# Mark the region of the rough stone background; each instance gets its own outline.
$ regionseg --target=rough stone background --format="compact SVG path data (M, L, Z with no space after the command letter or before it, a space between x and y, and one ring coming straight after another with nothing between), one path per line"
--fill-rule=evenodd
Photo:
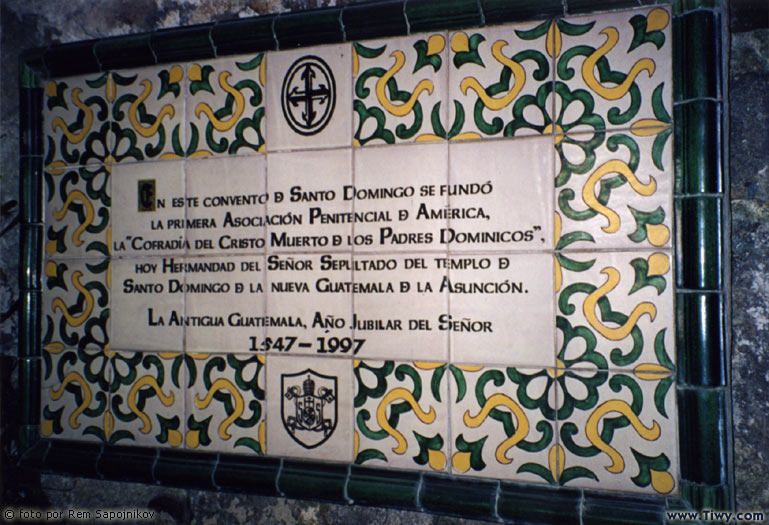
M765 0L722 0L730 9L728 83L729 141L729 176L731 181L732 381L735 480L738 510L769 510L769 95L769 2ZM65 1L24 0L0 0L0 407L12 407L17 396L16 366L18 287L18 84L17 65L20 51L33 47L227 19L345 4L357 0L71 0ZM318 523L447 524L460 522L453 518L410 512L221 493L215 493L49 475L35 476L14 469L15 444L7 429L13 426L14 410L0 410L0 503L49 508L139 507L157 510L160 523Z

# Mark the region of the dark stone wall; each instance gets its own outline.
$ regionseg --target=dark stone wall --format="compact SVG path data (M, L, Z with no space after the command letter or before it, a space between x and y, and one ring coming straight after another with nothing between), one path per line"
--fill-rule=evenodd
M12 407L16 398L15 359L17 340L16 312L18 295L18 226L14 225L18 211L18 56L22 50L51 43L60 43L240 17L345 4L353 0L106 0L70 0L66 2L31 2L27 0L4 0L0 5L0 188L0 405L0 436L3 445L0 454L0 502L47 508L150 508L159 512L158 523L359 523L408 524L453 523L460 520L417 513L271 498L195 491L49 475L37 476L15 470L12 464L17 452L7 429L14 424ZM769 3L765 0L723 0L730 9L728 81L729 135L729 174L731 181L732 383L735 478L738 510L769 510L769 306L769 80Z

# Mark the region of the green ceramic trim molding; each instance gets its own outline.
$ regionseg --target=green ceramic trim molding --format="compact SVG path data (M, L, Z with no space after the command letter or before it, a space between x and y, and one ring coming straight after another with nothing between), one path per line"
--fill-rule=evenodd
M561 487L551 488L504 482L460 479L450 476L290 460L107 445L40 438L40 326L41 263L43 254L42 215L42 80L115 68L146 66L170 60L191 60L374 37L396 36L409 32L470 27L636 6L639 1L562 0L451 0L449 9L444 2L425 0L390 0L368 4L240 20L62 45L25 52L20 63L21 153L20 157L22 214L20 380L24 399L19 404L19 435L25 451L20 462L27 468L84 476L196 488L322 499L336 502L406 508L494 520L551 523L665 523L664 510L734 508L729 486L730 468L728 343L725 320L728 303L723 276L725 257L723 199L723 94L721 25L726 17L715 0L675 0L674 5L674 114L676 189L677 328L679 357L680 495L674 498L630 496ZM644 5L663 3L651 0L639 2Z

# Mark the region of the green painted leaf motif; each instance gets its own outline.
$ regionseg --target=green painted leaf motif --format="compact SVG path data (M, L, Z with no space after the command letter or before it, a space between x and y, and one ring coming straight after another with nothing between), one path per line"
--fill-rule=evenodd
M250 60L243 62L236 62L236 67L242 71L251 71L257 69L261 64L263 60L264 55L263 53L259 53Z
M188 146L186 151L183 149L180 136L181 129L180 125L175 126L172 135L172 145L174 153L179 156L190 156L198 149L199 139L199 132L195 124L190 124L189 128L190 130L190 137Z
M249 392L255 397L260 400L264 400L265 392L259 385L259 374L264 366L257 356L252 356L248 358L238 359L234 354L227 354L227 363L230 368L235 370L235 383L240 390ZM244 375L248 370L252 371L253 376L248 378Z
M629 206L628 207L636 222L636 230L627 236L634 242L639 243L645 241L647 238L647 225L658 225L664 223L665 213L662 206L651 212L645 212Z
M632 172L636 172L638 168L640 159L640 149L636 141L627 135L619 133L610 135L606 143L607 145L607 149L612 152L617 152L620 146L624 146L630 154L630 159L626 162Z
M579 427L574 423L570 421L562 422L560 426L560 441L566 449L580 457L593 457L602 452L598 448L592 445L586 446L581 446L575 442L573 436L579 433ZM565 475L566 471L565 470L561 477L561 482L565 482Z
M214 95L215 93L210 83L209 78L214 69L211 65L205 65L200 68L201 74L201 80L191 80L189 86L190 93L194 95L200 91L207 91Z
M378 450L374 449L367 449L359 452L355 459L355 464L359 465L371 460L377 459L382 461L387 462L385 454Z
M357 389L357 393L354 399L354 406L358 408L364 405L367 399L372 398L378 399L385 395L387 387L387 376L391 374L394 368L394 361L388 361L384 362L381 367L374 367L363 361L361 361L358 366L354 368L354 372L356 379ZM361 376L361 370L366 370L375 376L376 384L372 387L367 386Z
M585 241L594 243L595 241L591 234L584 232L576 231L578 232L571 232L563 235L559 238L555 249L559 250L563 249L576 242Z
M115 444L124 439L133 440L135 439L133 435L127 430L119 430L112 433L109 438L109 444ZM91 428L95 428L98 430L98 434L93 434L99 436L103 441L105 436L103 430L97 427L88 427Z
M170 418L166 418L159 414L155 414L159 424L159 432L154 438L160 443L169 443L169 431L174 430L179 431L181 423L179 416L174 416Z
M446 370L446 365L436 368L433 372L431 378L431 392L434 399L439 402L441 401L441 396L440 387L443 376L444 377Z
M263 107L259 107L254 112L251 118L242 118L237 124L235 128L235 138L230 145L228 153L235 154L242 148L247 148L255 151L259 151L259 149L265 142L261 129L261 123L264 117L265 111ZM255 144L245 139L245 134L249 129L254 131L257 136L257 141Z
M109 75L110 74L105 72L98 77L94 79L86 79L86 84L90 87L96 89L104 86L107 82ZM126 85L133 82L137 76L127 77L120 77L116 74L113 75L116 81L120 78L120 85Z
M671 370L675 370L677 368L668 355L665 346L665 340L664 336L667 328L663 328L658 333L655 338L654 344L655 354L658 360L659 364Z
M355 112L359 114L359 124L354 136L362 146L372 140L378 139L383 141L388 144L394 144L395 140L393 133L385 128L386 115L380 108L376 107L367 108L361 101L355 100L353 104ZM376 123L376 128L374 132L367 137L362 137L361 132L365 121L372 117Z
M555 87L555 93L561 101L560 109L555 120L556 124L560 126L564 132L568 132L573 128L578 126L591 128L595 130L600 130L605 128L605 122L603 118L594 112L595 106L595 102L590 92L583 89L576 89L572 93L565 82L556 82ZM569 108L572 104L576 104L577 109L581 109L579 115L575 120L568 122L564 122L565 115L574 113L573 108L569 112Z
M555 255L560 265L565 269L574 272L580 272L585 271L589 269L594 265L596 260L594 259L587 261L577 261L573 259L567 258L564 254L560 253L556 253Z
M528 409L539 409L542 414L546 419L553 420L555 416L555 412L549 401L550 390L554 384L552 378L548 375L548 371L544 369L532 374L526 374L515 368L509 367L507 370L507 375L512 381L518 385L515 394L519 403ZM535 397L529 396L529 386L536 382L537 386L535 390L539 392L539 395ZM545 387L539 386L543 378L546 382ZM508 432L508 427L505 428L508 437L513 434ZM534 446L527 446L533 449L538 447ZM514 430L511 422L510 430Z
M475 33L468 38L468 51L456 51L453 58L453 62L456 68L460 68L467 63L474 63L484 67L486 67L478 51L479 44L485 40L485 37L479 33Z
M456 402L459 403L464 397L466 393L467 389L467 383L462 370L453 365L449 365L449 369L451 373L454 378L457 389L457 393Z
M643 15L635 15L629 20L629 24L633 27L633 38L627 52L629 53L641 45L648 42L654 44L658 50L665 44L665 36L662 30L647 31L648 22L647 17Z
M487 383L491 382L495 386L499 387L503 385L505 381L505 376L501 371L492 369L484 371L476 382L475 391L476 400L479 408L483 407L486 403L487 399L484 391ZM515 430L512 413L493 408L489 413L490 417L502 423L503 428L507 436L512 436Z
M46 286L48 290L52 290L56 288L60 288L66 291L68 289L65 278L65 275L68 270L67 264L62 262L54 262L56 270L54 275L49 275L46 280ZM49 232L51 229L49 227Z
M444 443L443 438L439 433L432 437L426 437L414 431L413 433L419 446L419 453L413 457L414 462L420 465L424 465L428 463L429 459L429 450L441 451Z
M652 109L656 119L666 123L671 123L671 118L669 113L664 106L664 99L663 95L664 89L664 82L661 82L655 89L652 94L651 100L652 102Z
M378 48L370 48L363 45L358 42L354 42L353 46L355 50L359 56L368 59L372 59L377 57L381 55L385 50L387 46L385 45Z
M662 472L667 472L670 467L670 461L664 453L655 457L642 454L631 447L631 451L637 463L639 471L638 475L631 478L634 484L640 487L648 487L651 483L651 470Z
M129 128L121 129L118 123L114 122L113 125L113 131L116 137L114 152L114 156L117 162L122 161L130 157L137 161L145 160L140 149L136 147L137 139L135 132ZM121 142L126 142L128 146L121 146ZM118 153L121 149L125 149L125 153Z
M630 263L635 272L635 281L629 293L631 295L645 286L653 286L657 291L659 296L665 289L667 283L664 276L657 275L649 276L649 265L646 259L642 258L635 258Z
M534 40L546 35L550 25L550 21L545 21L540 24L534 28L529 30L515 30L515 32L520 39L529 41Z
M179 354L173 359L171 370L171 375L173 383L177 388L181 387L181 374L182 366L186 364L188 381L186 388L191 388L195 383L197 376L197 367L194 359L187 354Z
M434 71L439 71L442 65L442 59L439 53L429 55L427 54L428 48L428 42L425 40L419 40L412 45L417 52L417 57L413 71L414 73L424 67L432 66Z
M565 317L557 316L556 321L556 328L562 332L563 341L557 357L568 367L578 364L589 363L593 364L600 370L604 370L608 368L608 364L604 356L595 351L597 341L594 333L588 328L584 326L580 326L572 327L569 321ZM584 344L584 351L579 355L571 360L566 357L567 350L574 339L581 339L581 343L576 343L577 348L581 348ZM596 387L601 383L596 383Z
M483 134L492 135L499 133L504 128L504 122L502 118L498 117L494 117L490 123L485 120L483 113L485 106L484 102L479 97L476 101L474 108L474 120L477 127ZM499 82L490 85L485 88L486 93L492 97L500 93L508 91L512 72L510 68L504 67L500 73L500 78Z
M557 380L561 388L560 393L561 397L560 401L561 405L557 412L557 416L560 421L571 416L574 410L591 410L597 405L600 398L598 388L606 382L608 378L608 373L604 359L604 369L595 371L593 375L589 376L584 373L576 373L568 370L561 375Z
M534 463L529 462L523 464L517 469L516 473L530 473L535 475L543 479L552 485L556 483L549 469L541 465Z
M556 144L556 150L560 158L561 168L555 180L555 186L560 187L566 184L570 179L573 174L584 175L594 168L596 160L596 155L595 150L605 141L605 132L601 131L597 131L592 133L589 140L579 140L581 136L572 136L568 135L564 136L559 144ZM569 159L567 153L569 148L564 148L564 144L572 148L576 147L581 150L581 154L580 161L576 163Z
M552 86L549 82L540 86L537 91L536 96L528 95L520 96L513 105L512 112L513 119L505 126L503 135L507 137L511 137L515 135L519 129L533 129L540 133L544 131L545 127L552 124L550 112L547 108L547 100L549 95L552 91ZM523 113L527 111L531 112L534 107L542 117L542 124L535 124L526 119Z
M121 352L114 355L110 360L112 365L113 375L110 389L114 394L121 385L127 386L134 383L137 377L137 367L141 364L142 354L139 352Z
M556 23L561 32L567 35L572 36L579 36L584 34L588 32L595 25L595 21L584 24L576 24L570 23L562 19L557 19Z
M459 434L456 439L455 442L456 449L460 452L470 453L470 467L475 471L482 471L486 466L482 456L483 448L488 436L485 436L476 441L470 442L466 441L463 434Z
M178 97L181 93L181 87L179 82L171 82L169 70L164 69L159 72L158 76L160 80L160 87L159 92L157 98L158 100L167 94L170 93L174 95L174 98Z
M614 375L609 382L610 388L615 392L620 392L624 386L632 393L631 411L639 417L643 406L643 395L641 389L631 377L626 375ZM610 444L614 438L614 431L630 426L630 422L628 418L623 415L615 417L604 417L602 420L603 427L599 434L602 441Z
M669 390L672 386L674 381L673 375L659 381L654 393L654 399L655 407L660 415L667 418L668 416L665 406L665 399Z
M63 428L61 424L61 419L64 411L64 407L62 407L57 410L52 410L46 405L43 410L43 415L44 419L52 421L52 430L54 435L60 434L63 432Z
M263 455L260 443L254 439L249 437L241 437L235 441L234 448L241 447L246 447L254 452L259 455Z
M652 149L652 159L654 164L659 170L664 171L664 167L662 159L662 156L667 139L671 136L673 131L671 127L658 133L653 142Z
M575 479L580 478L585 478L592 479L598 482L598 477L590 470L584 467L572 467L564 469L559 479L559 483L565 484Z
M375 440L382 440L388 437L389 435L385 430L381 429L377 431L371 430L367 423L371 418L370 412L366 409L361 409L356 416L356 423L358 428L367 438Z
M187 422L188 431L199 431L198 437L199 443L204 446L207 446L211 444L211 439L209 436L209 427L212 417L212 415L200 421L196 420L193 415L189 415Z
M65 96L65 92L68 88L67 82L55 82L55 95L47 97L46 104L49 110L52 110L57 107L60 107L66 110L69 109L66 100Z
M535 426L536 430L540 432L541 436L537 441L522 440L515 446L527 452L538 452L545 449L551 444L554 434L553 424L540 419Z

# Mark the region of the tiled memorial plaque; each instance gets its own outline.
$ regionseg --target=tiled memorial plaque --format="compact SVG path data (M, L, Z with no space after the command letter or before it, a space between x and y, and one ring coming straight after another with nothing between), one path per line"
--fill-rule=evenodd
M671 12L665 6L605 14L318 46L50 80L45 87L46 185L41 432L51 438L283 457L546 484L668 495L679 493L674 307Z

